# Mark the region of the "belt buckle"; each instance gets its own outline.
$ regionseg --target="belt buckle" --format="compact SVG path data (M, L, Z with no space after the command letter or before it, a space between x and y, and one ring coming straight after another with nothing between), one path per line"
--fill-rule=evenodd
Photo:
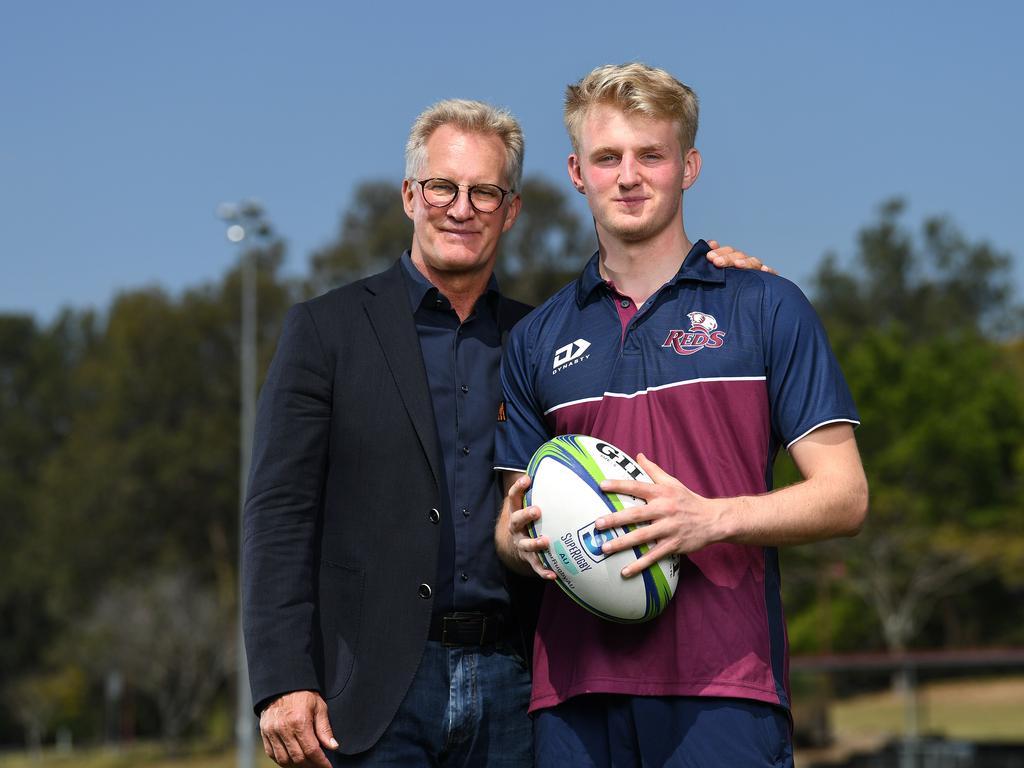
M486 635L487 625L488 618L486 614L480 614L469 612L456 612L442 617L442 644L447 647L465 646L471 644L458 640L449 640L449 622L451 622L453 634L456 628L460 623L475 620L479 620L480 624L480 634L476 645L483 646Z

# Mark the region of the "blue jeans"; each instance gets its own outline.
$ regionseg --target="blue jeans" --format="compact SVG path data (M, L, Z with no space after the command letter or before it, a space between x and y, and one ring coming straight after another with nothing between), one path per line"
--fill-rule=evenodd
M327 753L333 765L339 768L354 766L408 766L526 768L532 766L533 740L531 719L527 714L530 692L529 669L519 656L505 650L447 647L438 642L427 642L422 660L408 692L392 721L376 745L367 752L351 756Z

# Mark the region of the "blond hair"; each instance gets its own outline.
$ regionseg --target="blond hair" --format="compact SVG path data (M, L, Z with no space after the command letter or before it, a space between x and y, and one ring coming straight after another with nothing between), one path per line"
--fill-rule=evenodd
M496 136L502 141L506 151L505 173L507 182L513 190L520 190L525 145L521 126L509 111L479 101L459 99L448 99L436 103L424 110L416 119L412 126L406 147L406 178L415 179L423 170L427 161L426 145L433 132L444 125L450 125L463 131Z
M683 153L694 146L698 124L698 102L695 92L664 70L635 62L621 65L605 65L596 68L578 82L567 87L565 96L564 121L575 151L579 152L581 130L590 108L600 104L611 105L628 114L639 115L653 119L666 119L675 122L679 141Z

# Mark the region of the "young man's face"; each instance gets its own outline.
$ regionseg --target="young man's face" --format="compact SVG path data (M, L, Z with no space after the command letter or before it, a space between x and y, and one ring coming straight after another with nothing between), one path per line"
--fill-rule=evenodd
M426 144L426 163L419 173L419 180L442 178L461 186L455 200L447 207L432 207L425 202L420 183L408 179L403 182L404 209L414 224L412 259L419 268L427 273L466 274L492 270L501 234L513 225L522 201L516 194L507 195L498 209L488 213L477 212L469 202L468 186L481 184L496 185L506 190L510 187L505 175L506 152L502 140L495 135L466 132L449 125L443 125L432 133Z
M683 155L674 122L627 114L612 105L598 105L590 109L581 127L578 154L569 155L568 170L573 184L586 195L601 238L609 237L625 242L640 242L656 236L670 226L681 226L681 191L694 184L700 168L700 154L692 148Z

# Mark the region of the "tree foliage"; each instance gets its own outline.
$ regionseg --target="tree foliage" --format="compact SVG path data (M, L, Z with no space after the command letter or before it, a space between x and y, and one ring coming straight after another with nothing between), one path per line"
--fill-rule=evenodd
M412 239L412 224L405 212L399 184L379 180L360 183L355 189L352 206L343 214L337 240L314 253L311 258L310 292L317 294L387 268L409 247Z
M596 247L593 233L586 230L559 187L540 177L526 179L523 184L522 195L523 204L518 220L502 239L497 271L502 289L507 295L537 306L577 275Z
M81 665L99 679L114 675L151 699L156 705L161 736L172 751L190 728L198 723L227 677L234 656L232 615L220 601L216 592L185 568L172 571L150 573L133 583L116 584L101 594L76 628L76 642L67 651L81 660Z
M1024 409L1020 371L1012 366L1006 335L1014 331L1020 310L1010 301L1009 258L984 243L969 243L946 219L928 219L917 238L900 223L903 204L893 200L882 207L879 220L861 232L856 263L845 269L833 258L826 259L817 273L815 299L850 384L863 422L856 434L871 487L871 509L866 529L854 540L824 544L818 550L847 564L845 582L874 612L885 646L899 651L925 639L919 634L938 603L976 588L1021 551L1024 534L1019 512L1023 498L1020 478ZM943 638L932 638L927 644L941 644Z

